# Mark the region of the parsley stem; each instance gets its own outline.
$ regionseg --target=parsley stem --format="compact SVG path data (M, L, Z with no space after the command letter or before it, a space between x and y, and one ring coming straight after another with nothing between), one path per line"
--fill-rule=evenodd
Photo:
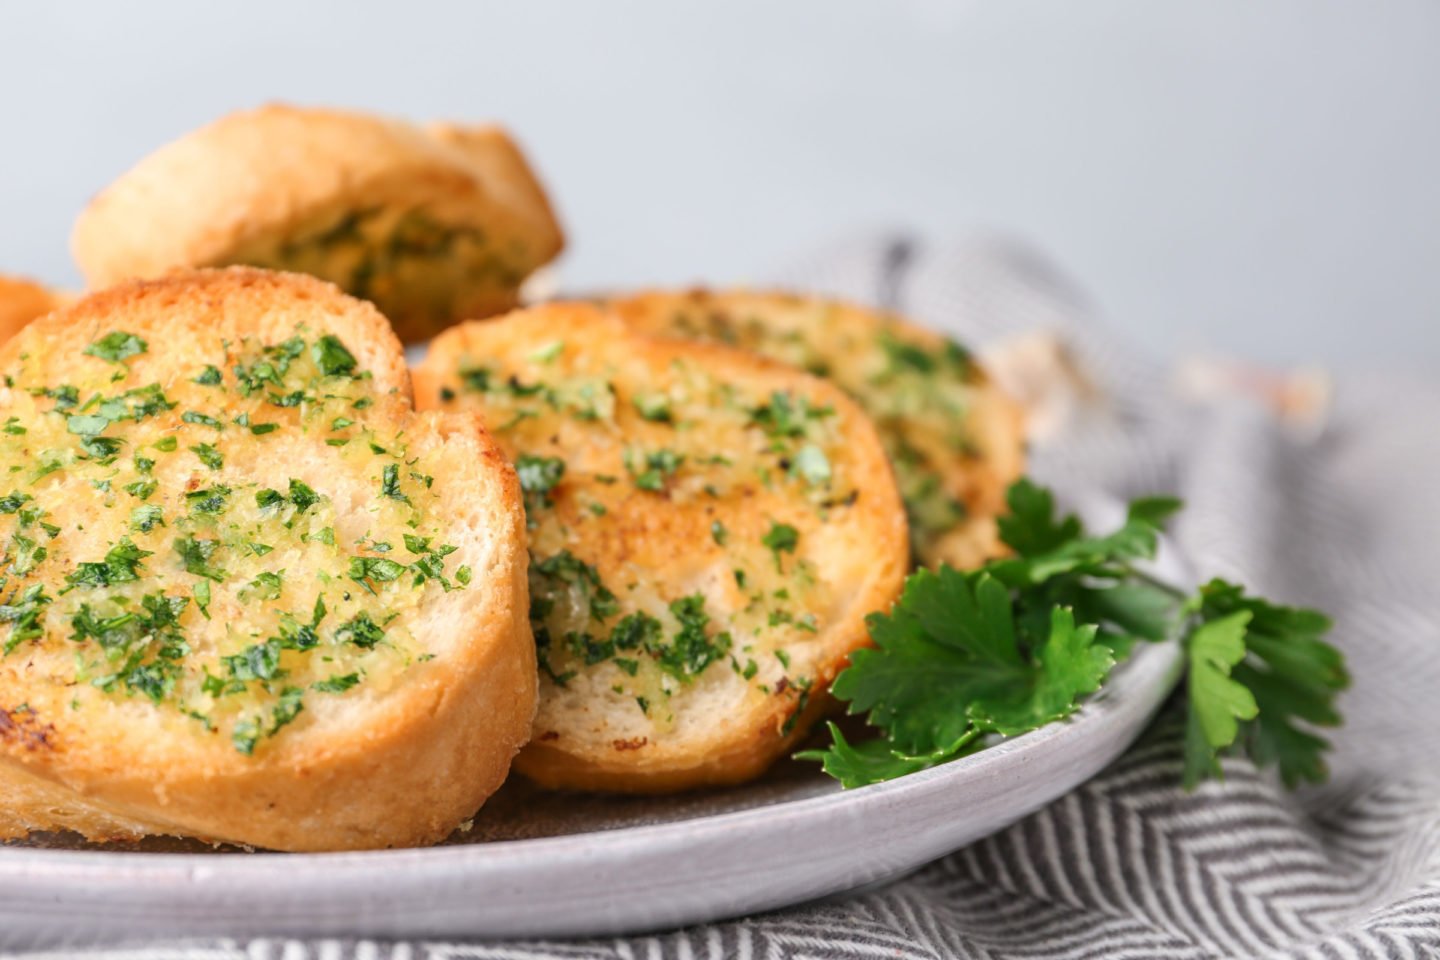
M967 746L982 735L983 730L973 726L943 750L938 755L949 757L957 755Z
M1126 575L1165 593L1178 601L1184 601L1190 599L1190 594L1180 588L1126 564L1124 568Z

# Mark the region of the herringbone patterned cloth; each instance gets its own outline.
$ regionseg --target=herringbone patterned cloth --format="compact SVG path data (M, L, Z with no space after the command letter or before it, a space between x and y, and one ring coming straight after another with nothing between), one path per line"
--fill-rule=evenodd
M1104 391L1104 409L1037 453L1035 473L1053 485L1107 489L1119 495L1177 491L1189 504L1175 537L1201 574L1234 577L1279 600L1322 607L1333 614L1356 682L1342 704L1348 725L1337 734L1331 785L1290 795L1240 761L1226 764L1226 779L1188 795L1179 790L1181 731L1171 711L1121 760L1093 782L999 835L962 850L881 891L842 901L651 937L586 942L486 944L262 941L153 946L98 952L105 958L388 958L417 960L500 958L885 957L925 958L1440 957L1440 580L1440 390L1431 385L1342 375L1330 416L1319 429L1290 430L1249 395L1181 400L1167 371L1127 351L1089 317L1083 303L1033 257L999 243L945 250L884 238L840 246L777 277L791 285L897 307L976 344L1035 329L1058 332Z

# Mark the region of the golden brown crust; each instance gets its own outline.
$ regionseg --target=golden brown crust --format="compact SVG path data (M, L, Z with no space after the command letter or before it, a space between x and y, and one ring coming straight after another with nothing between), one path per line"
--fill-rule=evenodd
M228 731L210 733L187 717L119 688L110 693L56 683L74 654L57 590L39 640L16 643L0 661L0 795L9 799L0 815L0 837L64 827L102 838L148 832L195 836L284 850L334 850L416 845L442 840L498 787L529 730L536 688L534 651L528 625L522 507L514 472L476 417L413 413L401 347L377 311L312 278L236 268L133 283L91 296L42 320L0 349L0 368L17 383L13 391L0 388L0 405L26 412L29 436L39 436L49 413L15 406L28 384L83 381L100 361L81 358L85 346L118 328L148 341L149 351L127 359L119 387L154 381L172 397L194 398L193 374L246 338L269 343L302 334L338 336L373 379L354 381L374 403L352 414L371 437L405 442L405 457L429 472L434 486L408 489L444 538L458 547L449 565L472 564L475 578L469 588L443 591L433 582L392 602L405 606L391 634L403 628L417 646L413 655L382 663L390 672L335 695L308 694L300 717L247 756L232 745ZM299 407L266 407L279 429L258 441L234 427L217 433L226 455L221 479L240 500L286 475L307 477L320 495L337 500L336 529L367 510L374 483L306 426ZM80 546L108 508L72 484L61 502L35 486L33 504L65 504L45 515L60 529L36 575L46 582L104 547ZM216 583L208 622L190 605L182 615L197 657L217 643L221 654L246 641L250 602L227 583ZM169 529L156 531L145 566L162 590L200 580L177 570L161 546L192 522L171 513L170 477L163 462L152 468L162 487L144 502L165 506ZM311 571L292 567L283 573L286 606L313 602ZM145 423L189 439L180 404ZM340 663L341 642L328 625L320 640ZM342 529L331 537L347 550L359 550ZM81 587L87 602L103 603L102 591ZM286 671L300 677L308 667L295 660ZM330 588L332 611L340 601L338 588Z
M65 297L39 284L20 278L0 275L0 344L9 339L32 320L59 307L66 301Z
M532 595L548 607L537 611L545 670L534 736L516 768L547 787L656 792L741 782L757 775L791 747L826 706L825 691L852 651L868 642L864 615L888 607L900 589L908 555L904 514L883 449L869 419L835 386L784 366L723 346L646 337L588 305L549 304L490 322L464 324L437 338L415 376L419 407L476 409L531 478L546 460L563 462L563 473L543 496L530 492ZM725 649L692 673L667 658L681 645L675 604L688 598L702 602L705 637ZM615 606L601 614L569 585L538 579L562 552L590 566L597 580L614 593ZM655 633L645 645L626 645L622 625L632 616L652 619ZM650 454L672 453L678 466L647 470ZM786 526L794 536L787 548L776 536Z
M780 292L695 290L651 291L615 299L610 305L635 328L651 334L723 341L821 374L845 389L876 421L893 461L911 514L912 536L918 558L927 565L946 563L966 569L1004 552L993 519L1005 509L1005 489L1023 473L1025 459L1022 411L969 356L957 352L943 336L893 315L834 300Z
M436 123L427 126L426 131L437 140L461 150L478 170L481 178L510 209L526 215L532 222L529 228L537 249L550 252L546 259L554 258L564 247L564 238L557 214L536 172L518 143L501 127L492 124L474 125Z
M453 320L512 307L522 278L557 255L564 241L542 189L513 144L501 134L463 136L463 146L438 138L413 125L359 113L272 105L231 114L158 150L95 197L76 223L71 247L92 289L134 277L157 277L173 269L243 263L281 267L303 266L378 304L406 341L423 339ZM379 217L364 244L388 243L396 218L417 214L438 233L420 240L437 244L434 262L454 261L453 236L464 236L472 263L460 272L449 266L438 274L421 272L416 256L406 261L394 250L297 255L285 251L335 233L347 218Z
M818 721L833 713L836 703L819 683L821 692L811 696L800 712L784 711L756 718L734 739L719 741L703 750L657 757L645 752L650 743L616 741L611 750L577 753L545 737L549 731L538 731L516 759L515 767L528 778L546 789L588 792L660 795L696 789L734 786L754 780L803 741ZM824 687L848 664L848 658L837 661L825 674ZM635 764L620 760L634 756Z

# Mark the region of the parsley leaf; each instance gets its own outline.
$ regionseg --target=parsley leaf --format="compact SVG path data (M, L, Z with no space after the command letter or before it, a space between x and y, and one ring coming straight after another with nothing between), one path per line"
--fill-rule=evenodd
M136 546L128 537L122 536L109 550L102 561L78 563L74 571L66 575L66 581L72 587L82 586L96 588L108 587L114 584L139 580L143 572L142 561L153 554Z
M662 394L637 394L632 399L632 405L641 418L647 421L661 423L673 423L673 416L670 398Z
M1208 674L1198 689L1193 674L1189 685L1191 718L1187 733L1186 780L1191 785L1206 774L1216 774L1215 753L1230 748L1242 749L1259 766L1276 766L1284 783L1291 788L1303 781L1322 782L1328 773L1322 754L1330 745L1315 733L1296 725L1296 720L1311 727L1333 727L1341 723L1333 700L1350 682L1342 654L1320 638L1332 627L1331 621L1317 611L1286 607L1246 595L1241 587L1216 579L1204 585L1188 606L1196 626L1187 639L1192 671L1200 655L1222 675ZM1222 643L1211 631L1223 623L1240 632L1243 654L1235 657L1235 642ZM1218 665L1230 657L1229 683ZM1236 730L1222 719L1227 711L1236 719ZM1236 686L1251 694L1248 702L1236 692ZM1190 736L1198 728L1205 739Z
M554 505L552 492L565 476L566 464L560 457L540 457L522 453L515 461L515 467L522 490L528 525L534 526L540 510Z
M408 504L411 502L409 498L400 488L397 464L389 464L384 467L382 471L381 493L384 497Z
M854 713L865 713L880 737L852 744L832 725L832 745L803 753L849 787L897 777L963 756L1005 737L1017 735L1072 714L1136 642L1178 638L1186 654L1188 714L1184 778L1187 788L1222 771L1217 758L1226 751L1242 751L1259 766L1275 765L1287 786L1324 779L1326 742L1312 730L1340 723L1333 699L1348 683L1343 656L1321 638L1332 624L1316 611L1279 606L1217 579L1191 595L1154 579L1135 565L1154 556L1163 522L1181 506L1169 497L1136 500L1120 528L1105 536L1088 535L1077 517L1057 517L1051 492L1023 479L1008 492L1009 515L999 521L1001 537L1015 555L987 563L977 571L922 570L909 577L894 609L867 618L875 648L857 651L831 690Z
M187 572L218 582L223 582L227 574L225 570L210 565L210 561L220 544L218 540L189 537L178 537L172 545Z
M1185 760L1185 782L1191 786L1207 775L1220 775L1220 770L1215 757L1216 749L1234 743L1241 722L1254 719L1259 711L1252 692L1232 678L1232 669L1246 657L1245 632L1251 615L1243 610L1225 617L1203 624L1190 634L1188 646L1188 693L1190 704L1187 722Z
M671 450L662 448L654 451L646 452L628 449L624 452L624 463L636 487L649 492L661 492L665 490L667 480L676 473L685 461L685 457Z
M213 470L220 470L224 464L224 458L220 451L212 445L207 443L199 443L189 448L201 461L204 465Z
M346 376L352 374L357 364L356 358L337 337L328 334L319 338L311 348L312 358L324 376Z
M342 675L336 675L312 684L310 689L324 693L343 693L357 685L361 681L358 672Z
M774 557L777 571L782 571L781 553L794 553L799 542L799 531L792 525L772 522L770 529L762 536L761 541L772 553Z
M82 353L112 362L120 362L132 356L145 353L149 347L144 340L134 335L120 331L114 331L87 346Z

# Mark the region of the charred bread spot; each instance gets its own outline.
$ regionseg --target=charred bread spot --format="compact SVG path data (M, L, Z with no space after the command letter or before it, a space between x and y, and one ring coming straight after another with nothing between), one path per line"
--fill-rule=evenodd
M42 750L51 751L55 749L52 739L55 735L55 727L51 724L44 724L30 707L23 705L10 709L0 708L0 742L16 745L30 751Z

